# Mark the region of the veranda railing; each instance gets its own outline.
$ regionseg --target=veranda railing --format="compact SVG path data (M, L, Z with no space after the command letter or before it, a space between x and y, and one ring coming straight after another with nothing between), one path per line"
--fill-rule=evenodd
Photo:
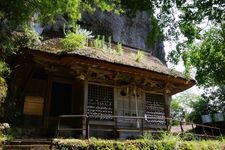
M118 137L118 132L140 132L142 136L143 134L144 136L144 132L157 133L167 131L169 131L170 127L170 122L174 121L179 123L180 132L184 134L184 125L191 125L193 131L195 127L202 128L203 134L195 134L195 135L204 137L208 137L212 138L220 136L225 133L225 129L219 128L217 127L200 124L196 124L192 122L186 122L177 120L170 118L166 118L146 117L142 117L122 116L103 116L105 115L98 116L78 115L61 115L59 116L58 117L58 124L56 133L56 137L58 137L60 132L63 131L84 131L85 137L87 139L89 139L89 135L90 131L96 131L113 132L114 138L117 139ZM107 118L113 121L113 128L112 126L101 128L90 128L90 120L95 119L97 118ZM82 119L83 124L82 126L78 128L74 127L74 128L61 126L62 121L66 118L78 118ZM118 127L118 119L130 120L134 122L138 121L139 125L140 126L132 127ZM160 128L155 127L154 129L150 127L146 127L146 124L150 124L152 123L148 121L151 120L157 120L161 121L164 120L164 121L165 128L158 127ZM206 132L206 130L209 131L209 130L212 132Z

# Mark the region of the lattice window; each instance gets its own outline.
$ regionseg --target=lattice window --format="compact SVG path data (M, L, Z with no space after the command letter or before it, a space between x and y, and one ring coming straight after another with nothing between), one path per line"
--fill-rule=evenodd
M150 117L152 119L146 119L146 120L149 124L158 125L165 125L165 111L164 107L165 105L164 100L164 96L162 95L152 94L146 93L146 104L145 115L146 117Z
M88 105L87 114L93 118L99 120L109 120L113 119L109 116L111 116L113 115L113 88L111 87L102 86L90 84L88 86ZM108 117L104 117L104 116L108 116Z

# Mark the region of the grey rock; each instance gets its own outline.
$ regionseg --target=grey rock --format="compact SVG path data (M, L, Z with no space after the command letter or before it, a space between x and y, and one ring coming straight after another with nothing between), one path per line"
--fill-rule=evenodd
M163 41L158 41L155 47L148 47L147 42L147 36L149 32L151 32L149 16L150 15L146 12L137 12L136 16L132 18L129 17L124 15L119 16L113 13L109 12L102 12L97 10L95 13L91 14L86 13L82 13L82 24L88 26L86 27L98 34L106 34L111 35L114 42L121 42L122 44L141 49L150 53L154 56L158 58L165 64L165 53L164 48Z
M64 25L68 22L67 21L64 17L59 15L60 16L58 16L55 18L55 22L51 24L48 24L43 27L43 30L41 34L43 35L45 39L50 38L61 36L64 36L63 29Z

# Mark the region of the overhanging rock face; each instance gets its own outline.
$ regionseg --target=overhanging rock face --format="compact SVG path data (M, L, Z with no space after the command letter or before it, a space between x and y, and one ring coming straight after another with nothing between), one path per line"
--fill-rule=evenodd
M87 28L89 30L93 31L94 34L99 35L105 35L106 37L110 36L112 37L112 41L116 42L120 42L125 45L127 45L141 49L150 53L166 64L165 57L165 53L164 48L163 41L159 39L154 45L151 45L147 42L148 36L151 32L150 18L150 14L146 12L137 12L135 16L131 17L124 15L119 16L113 13L109 12L102 12L98 10L95 13L91 14L86 13L82 13L82 18L80 22L83 28ZM63 16L58 16L55 23L53 24L46 25L43 29L42 35L46 38L58 37L63 36L63 26L67 21Z
M82 20L81 20L84 25L87 25L87 27L98 34L107 34L112 36L114 42L120 42L123 44L138 48L144 50L145 50L162 61L165 65L165 55L163 41L159 39L155 45L153 46L149 46L147 42L148 34L151 34L150 15L149 13L145 12L137 12L135 16L134 17L130 17L125 15L121 15L119 16L113 13L108 13L97 10L95 13L91 14L83 13L82 16Z

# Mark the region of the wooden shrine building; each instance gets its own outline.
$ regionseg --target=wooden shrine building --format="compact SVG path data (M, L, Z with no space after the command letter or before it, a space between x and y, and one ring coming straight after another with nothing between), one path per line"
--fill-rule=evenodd
M143 52L144 55L138 58L137 50L131 47L123 46L123 54L119 54L113 50L104 50L91 47L87 47L70 51L65 51L59 43L59 39L52 39L43 42L38 46L24 49L24 58L19 61L19 65L14 71L14 76L17 80L17 85L23 85L22 101L24 124L36 128L41 127L53 132L60 128L60 136L64 132L76 137L82 137L88 132L89 136L102 137L113 137L113 132L115 135L115 124L117 137L122 139L137 136L141 133L137 129L147 130L167 129L167 122L165 118L170 118L169 103L172 95L185 90L193 86L195 82L192 80L187 80L183 74L167 67L159 60L148 53ZM86 122L87 118L88 115L88 127L89 131L86 130L87 126ZM60 127L58 127L59 118L61 119ZM142 117L140 120L134 117ZM80 131L71 129L81 129ZM60 117L61 115L69 115Z

